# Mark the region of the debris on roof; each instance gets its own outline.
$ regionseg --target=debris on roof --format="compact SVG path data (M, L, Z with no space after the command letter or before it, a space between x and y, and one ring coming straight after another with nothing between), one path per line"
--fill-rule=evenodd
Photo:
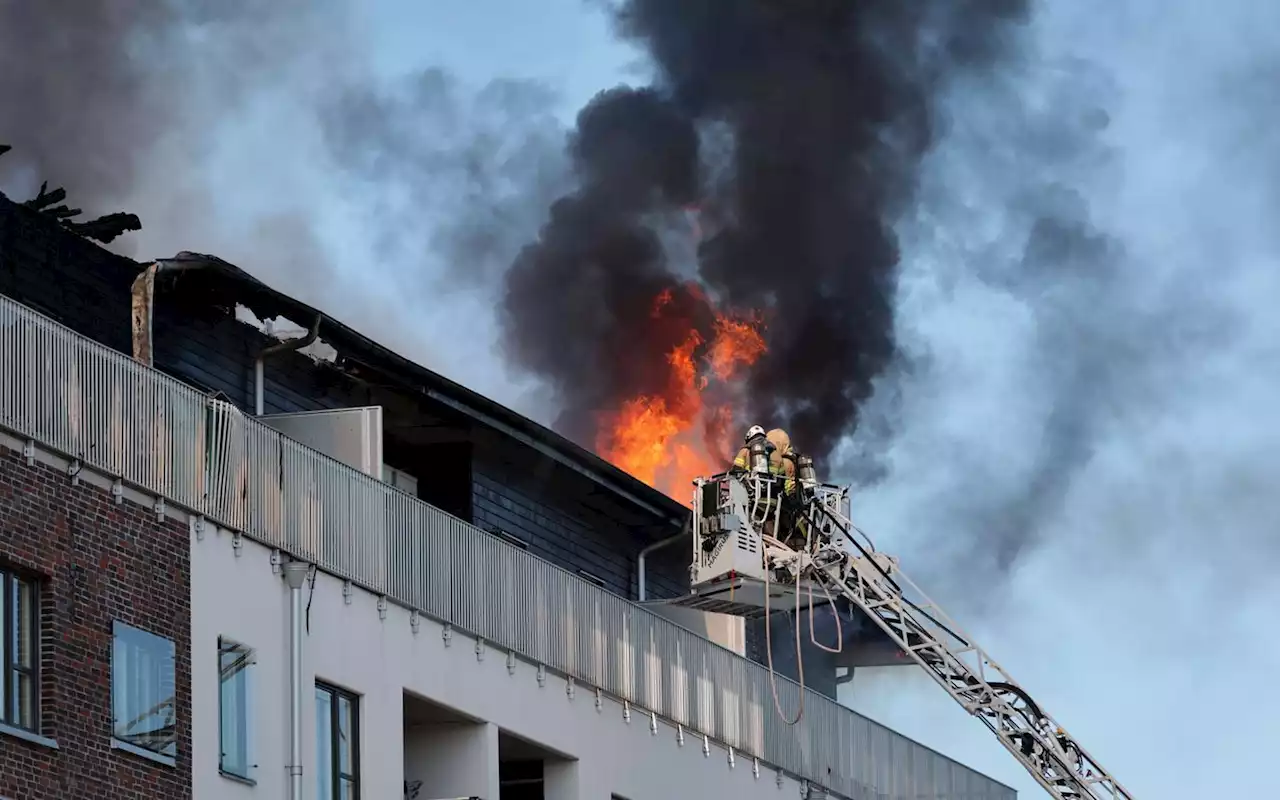
M131 213L117 212L83 222L79 222L72 219L83 213L81 209L71 207L64 203L67 194L65 188L59 187L49 190L48 183L44 182L35 198L26 201L21 205L56 219L72 233L104 243L109 243L126 232L141 230L141 222L137 216ZM0 156L11 150L12 146L0 144Z
M305 336L307 332L306 328L281 315L271 318L261 319L247 306L237 303L234 309L234 315L236 320L256 329L265 335L281 341L287 341ZM337 349L318 337L312 344L299 348L297 352L308 357L317 362L327 362L332 364L337 362Z
M63 221L64 226L76 234L105 243L109 243L125 232L141 230L141 223L138 217L132 213L116 212L85 222Z

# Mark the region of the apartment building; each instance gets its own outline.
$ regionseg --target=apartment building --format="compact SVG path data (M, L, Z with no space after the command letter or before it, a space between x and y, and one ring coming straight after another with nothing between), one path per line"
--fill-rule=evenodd
M112 546L155 547L180 532L182 565L166 591L183 593L181 632L123 614L124 625L174 642L173 765L124 749L106 726L107 757L132 756L201 797L333 797L558 797L781 796L1011 798L1013 791L833 703L836 662L819 662L816 692L778 678L779 703L787 713L806 703L801 723L788 727L776 712L768 671L748 658L758 630L663 604L683 591L686 548L677 545L683 508L543 428L404 359L216 258L186 256L146 267L108 254L25 209L0 204L0 351L5 374L23 376L0 392L1 444L17 465L45 464L55 479L48 502L57 507L62 489L92 491L117 514L132 513L169 533L141 532L103 544L98 568L115 575L124 561ZM50 593L64 580L54 556L38 557L0 540L0 560ZM288 348L255 323L279 317L300 321L311 333ZM875 661L878 643L869 633L849 646L847 658ZM0 784L0 796L64 796L63 792ZM5 735L0 727L0 748L64 746ZM122 775L97 765L75 780L113 781ZM47 723L21 729L55 741L56 711ZM40 698L56 710L61 695Z

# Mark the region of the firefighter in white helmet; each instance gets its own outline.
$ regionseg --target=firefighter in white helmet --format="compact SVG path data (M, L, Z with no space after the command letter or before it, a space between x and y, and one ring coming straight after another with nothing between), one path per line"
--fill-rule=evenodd
M758 424L750 428L744 438L744 445L738 452L733 465L734 469L743 470L753 469L752 462L751 443L759 437L765 437L768 462L767 470L769 474L782 478L784 493L789 496L794 495L796 488L795 461L789 457L792 453L790 439L784 430L776 428L767 432Z
M744 438L744 446L738 452L733 464L733 470L764 473L778 480L782 490L781 500L783 505L781 523L784 530L774 533L774 515L771 508L767 510L763 528L764 535L773 536L792 546L796 546L800 537L788 509L790 502L798 497L795 463L788 434L779 427L767 432L760 426L751 426Z

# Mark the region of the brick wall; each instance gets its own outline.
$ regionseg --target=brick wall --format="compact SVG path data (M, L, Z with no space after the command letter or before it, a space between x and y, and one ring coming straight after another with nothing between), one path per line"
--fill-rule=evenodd
M130 503L115 504L107 491L82 483L72 487L69 477L44 465L28 466L22 455L0 445L0 563L41 577L41 735L57 741L57 750L0 732L0 796L21 800L147 800L152 797L179 800L191 797L190 598L189 547L187 527L173 520L157 521L155 515ZM175 767L160 764L112 747L110 674L113 622L117 620L172 640L176 650L178 750Z

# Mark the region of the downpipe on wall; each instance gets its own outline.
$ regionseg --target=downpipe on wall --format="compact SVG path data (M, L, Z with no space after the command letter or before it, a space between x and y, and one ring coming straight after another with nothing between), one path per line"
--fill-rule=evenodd
M289 779L289 800L303 800L302 737L304 604L302 590L309 571L309 565L305 562L294 560L283 565L283 576L289 588L291 605L290 622L290 762L287 768Z
M318 338L322 317L318 313L311 327L303 337L280 341L263 349L256 358L254 364L254 414L261 417L264 413L264 397L265 393L264 364L267 358L280 354L300 350L314 343Z
M647 600L647 559L650 554L658 550L686 539L690 534L691 518L685 524L680 533L647 546L640 551L637 558L637 588L638 602L643 602Z

